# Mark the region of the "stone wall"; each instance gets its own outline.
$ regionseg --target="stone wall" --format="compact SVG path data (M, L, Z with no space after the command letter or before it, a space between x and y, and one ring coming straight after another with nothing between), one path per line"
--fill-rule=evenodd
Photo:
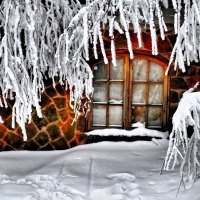
M0 108L0 112L4 121L4 124L0 124L0 151L13 150L56 150L67 149L83 143L82 133L84 128L83 117L79 117L81 118L76 123L72 124L74 116L74 112L69 105L69 95L64 88L57 84L55 90L51 85L46 87L46 89L42 97L41 106L42 108L43 118L38 118L34 109L32 117L32 122L26 125L28 140L24 143L21 129L18 125L14 130L11 127L11 109L13 102L11 101L8 102L9 106L8 109Z

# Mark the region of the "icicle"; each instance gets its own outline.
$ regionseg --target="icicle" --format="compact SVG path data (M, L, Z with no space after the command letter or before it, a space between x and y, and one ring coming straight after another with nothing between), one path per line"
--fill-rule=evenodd
M94 27L94 34L93 32L94 36L93 39L94 37L93 42L93 47L95 59L98 59L97 46L98 30L97 26L95 29Z
M1 115L0 117L0 123L4 123L4 120L3 122Z
M88 45L89 41L88 33L89 35L88 30L88 16L87 12L86 12L83 17L83 21L84 33L83 37L84 39L84 47L86 56L86 60L89 60L89 43Z
M116 55L115 46L115 42L112 38L111 43L111 47L112 61L113 65L116 66Z
M101 49L101 51L103 55L105 65L106 64L108 64L108 61L105 50L104 43L101 30L100 31L101 27L100 29L100 22L98 25L98 32L99 38Z

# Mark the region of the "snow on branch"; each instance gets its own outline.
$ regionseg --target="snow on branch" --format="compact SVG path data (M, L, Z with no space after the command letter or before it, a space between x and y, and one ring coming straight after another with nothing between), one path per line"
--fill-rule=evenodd
M25 140L27 139L25 125L25 123L31 121L31 117L32 107L36 107L38 117L42 117L41 109L39 103L41 98L41 94L44 90L44 82L46 71L52 79L58 74L58 69L55 67L56 63L55 54L59 41L59 36L68 25L71 19L80 7L80 3L75 1L71 4L65 0L45 0L41 2L41 0L3 0L0 6L0 76L0 90L3 101L0 106L7 107L6 98L15 99L12 112L12 127L15 128L15 122L17 122L21 128Z
M200 158L198 154L200 146L200 92L194 92L197 87L198 87L199 83L198 82L195 86L184 93L183 96L173 117L173 128L170 136L170 140L168 149L167 154L165 160L164 169L166 170L173 169L176 165L181 164L180 171L182 177L186 175L187 177L192 176L193 180L197 177L200 165ZM190 137L187 129L189 126L193 127L193 132Z
M184 73L186 69L185 65L189 66L191 62L196 61L194 62L198 62L200 58L200 1L196 0L190 0L192 1L184 0L183 2L180 0L173 0L173 6L176 12L176 13L174 17L174 26L175 34L177 34L177 37L175 45L174 45L170 60L166 74L167 74L172 63L174 62L174 69L176 70L178 66Z
M158 54L156 37L155 20L156 16L158 19L162 37L164 40L164 33L167 29L164 22L160 4L161 0L139 0L128 2L124 0L113 0L109 1L105 0L92 0L87 2L87 5L81 9L72 19L69 25L60 36L58 48L56 55L58 63L60 82L67 81L69 84L71 93L70 100L73 104L74 108L81 106L81 98L84 90L84 95L89 99L93 91L92 82L92 72L90 67L87 63L89 60L91 55L89 55L90 47L93 46L93 52L96 59L98 59L97 45L100 44L100 48L104 59L105 65L108 61L104 44L104 40L102 32L102 29L108 29L111 40L111 51L113 64L116 65L116 61L114 37L114 30L117 30L121 34L125 34L127 41L127 46L132 60L133 54L131 38L129 32L130 26L134 26L134 31L137 32L139 45L142 48L141 29L142 24L149 24L152 38L152 54Z
M125 33L127 40L127 44L131 60L133 57L133 53L131 40L129 32L130 27L132 26L138 37L139 47L142 47L141 30L142 24L149 24L152 40L152 53L157 55L157 44L155 24L155 19L158 19L159 26L161 33L162 39L164 39L164 33L167 29L164 21L162 12L161 7L161 0L137 0L133 1L121 0L114 0L110 1L102 0L88 1L89 2L87 6L82 8L76 16L72 20L68 28L65 33L61 37L60 44L64 44L64 40L68 44L68 48L62 48L61 55L62 53L68 57L69 53L73 56L71 60L77 60L77 58L81 56L88 60L89 60L89 47L92 43L94 54L96 59L98 58L97 47L99 41L101 49L105 64L108 62L105 51L102 33L102 29L109 28L109 35L111 38L111 48L114 65L115 63L114 29L116 30L121 34ZM67 59L63 60L63 65L66 64L66 60ZM69 36L67 38L66 35L68 31ZM166 6L166 0L165 3Z

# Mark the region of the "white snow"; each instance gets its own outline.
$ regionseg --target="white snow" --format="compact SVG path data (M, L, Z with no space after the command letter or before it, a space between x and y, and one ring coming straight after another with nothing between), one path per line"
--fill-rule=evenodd
M37 152L20 151L16 152L0 152L0 200L123 200L175 200L179 184L178 170L167 172L160 176L160 171L162 166L168 144L167 140L163 139L152 142L141 141L126 143L128 142L106 142L95 144L80 146L69 150L61 151ZM200 182L196 181L191 189L189 182L186 186L188 189L184 191L182 186L180 189L177 200L199 200L200 196L199 192Z
M156 137L166 139L168 136L168 132L161 132L156 130L152 130L145 128L144 129L144 125L138 122L139 123L135 124L135 128L136 126L139 127L132 130L116 129L113 128L107 129L94 130L86 133L85 134L89 136L93 135L102 136L125 136L129 137L136 136L143 136Z

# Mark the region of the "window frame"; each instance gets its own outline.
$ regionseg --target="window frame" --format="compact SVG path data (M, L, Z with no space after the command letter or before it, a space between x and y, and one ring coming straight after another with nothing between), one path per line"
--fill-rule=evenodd
M146 112L145 121L149 122L148 121L148 110L150 106L159 106L157 105L150 105L146 103L148 102L149 88L150 84L157 84L162 82L149 82L149 80L137 82L133 80L133 63L134 59L142 60L146 60L148 61L148 65L146 73L148 73L145 77L149 77L150 70L149 63L153 62L163 67L163 71L162 78L163 76L162 88L162 92L163 100L161 105L162 107L162 114L161 118L162 124L161 128L151 126L147 128L155 128L159 130L166 130L169 117L169 92L170 78L169 76L165 76L165 72L167 67L167 63L154 56L144 55L135 55L133 60L129 59L129 54L125 53L117 53L116 59L120 58L118 59L124 58L123 71L123 80L122 82L124 90L123 94L122 115L122 127L112 126L108 126L109 116L109 112L108 110L110 105L112 106L116 106L119 104L109 104L109 86L112 81L109 80L111 66L110 68L110 60L113 58L110 56L108 56L109 63L105 64L107 77L106 82L107 86L107 99L108 97L107 103L103 104L106 106L106 126L93 126L93 104L94 106L93 96L91 100L91 107L89 115L86 120L86 125L87 123L86 129L87 131L96 129L109 128L120 128L129 130L133 129L132 124L132 97L133 93L132 92L132 88L133 84L143 84L148 85L148 89L146 91L146 102L145 107L149 107ZM99 60L99 61L92 64L92 71L94 75L94 66L104 62L103 60ZM98 82L104 82L100 80L96 82L93 77L93 83ZM98 105L104 105L99 103ZM118 80L114 82L119 82Z

